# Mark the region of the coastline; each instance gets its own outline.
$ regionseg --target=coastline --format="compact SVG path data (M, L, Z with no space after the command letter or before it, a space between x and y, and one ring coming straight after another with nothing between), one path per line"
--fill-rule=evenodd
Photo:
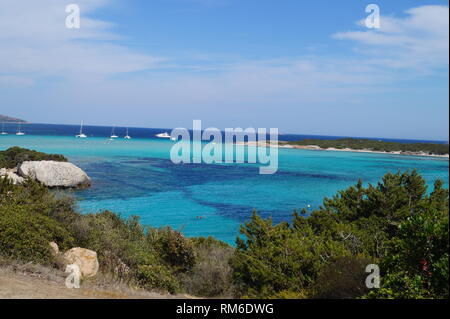
M345 148L341 149L337 148L322 148L316 145L297 145L289 144L289 142L283 141L279 141L280 144L274 145L269 142L242 142L236 143L236 145L243 146L266 147L275 147L287 149L301 149L305 150L326 151L337 151L346 152L365 153L369 153L391 155L416 156L425 157L431 157L438 158L449 159L449 154L431 154L423 152L416 152L394 151L390 152L384 151L376 151L368 149L357 149Z

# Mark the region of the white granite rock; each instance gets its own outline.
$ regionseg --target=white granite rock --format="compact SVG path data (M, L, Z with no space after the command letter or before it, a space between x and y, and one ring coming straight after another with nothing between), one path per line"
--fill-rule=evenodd
M87 174L81 169L73 164L68 162L46 161L26 161L19 165L17 172L22 178L30 177L40 182L44 185L48 187L75 188L83 188L91 186L91 181Z

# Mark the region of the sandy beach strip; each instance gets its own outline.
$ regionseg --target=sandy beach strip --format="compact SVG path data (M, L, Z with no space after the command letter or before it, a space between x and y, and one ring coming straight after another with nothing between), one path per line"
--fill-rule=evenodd
M262 147L275 147L289 149L317 150L318 151L337 151L344 152L367 153L394 155L415 156L432 157L449 159L449 154L431 154L423 152L414 152L394 151L390 152L384 151L376 151L368 149L355 149L345 148L341 149L337 148L322 148L316 145L299 145L289 144L289 142L279 141L279 144L267 142L257 141L259 142L238 142L235 144L239 146Z

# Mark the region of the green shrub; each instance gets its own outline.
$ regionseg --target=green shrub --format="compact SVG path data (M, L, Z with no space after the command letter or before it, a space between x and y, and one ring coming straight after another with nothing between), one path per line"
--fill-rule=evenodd
M12 147L4 151L0 151L0 168L14 168L19 164L25 161L37 161L48 160L65 162L68 160L63 155L55 154L48 154L36 151L18 147Z
M282 291L290 291L299 292L312 285L324 264L335 257L349 254L341 243L333 240L326 234L320 235L313 232L310 226L305 225L300 229L294 229L287 223L273 224L271 219L263 219L254 212L250 222L245 223L240 229L246 240L238 239L237 247L231 261L233 269L233 280L239 288L239 295L262 298L270 297Z
M120 216L109 211L105 211L100 213L81 216L73 223L72 230L81 246L97 251L101 269L106 272L114 272L117 267L124 264L131 269L136 269L140 265L160 263L160 259L151 242L147 240L145 228L140 225L138 217L132 217L123 220Z
M231 280L232 270L229 261L234 249L227 244L209 237L210 238L197 238L193 239L196 255L196 262L192 269L183 275L182 280L184 286L188 293L193 295L207 297L232 296L234 292L234 288Z
M399 225L399 235L390 242L386 258L381 261L381 289L374 289L368 296L372 298L449 298L449 220L448 211L440 211L433 209L427 209L410 217Z
M177 292L180 288L180 284L174 275L167 267L159 265L142 265L138 267L135 275L139 286L149 290L165 290L172 294Z
M337 258L333 261L325 265L320 272L316 281L312 288L313 292L313 298L326 299L352 299L362 297L370 291L366 286L365 281L368 275L365 271L367 265L374 263L369 259L357 256L344 256Z
M46 216L30 212L26 207L20 206L2 206L0 208L0 254L9 258L48 264L54 260L50 249L49 242L56 242L62 249L70 247L73 243L74 239L64 226Z
M191 269L195 263L195 256L193 243L184 237L180 231L176 231L169 227L154 230L149 236L149 238L156 238L155 243L161 256L169 265L177 268L181 271L185 271Z
M36 182L28 181L22 185L13 185L8 179L0 179L0 254L7 257L19 259L23 261L30 261L44 263L50 263L53 259L49 246L49 242L54 241L63 249L67 248L76 242L71 233L66 225L52 218L48 215L51 210L58 205L59 201L44 187Z

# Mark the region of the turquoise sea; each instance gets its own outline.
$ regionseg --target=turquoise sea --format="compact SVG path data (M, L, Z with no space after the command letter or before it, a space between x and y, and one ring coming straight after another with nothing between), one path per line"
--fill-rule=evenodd
M181 230L188 236L212 236L230 243L234 242L239 230L239 225L248 219L254 209L264 216L272 216L275 222L290 220L294 209L300 209L311 205L311 209L320 205L324 197L328 197L353 184L360 178L366 183L375 183L388 171L406 170L416 168L426 179L429 185L439 178L444 180L447 188L449 183L449 163L448 159L344 152L279 149L279 169L276 175L258 175L259 166L254 164L187 164L175 165L170 161L169 152L173 144L170 140L142 137L127 141L120 139L108 142L106 137L90 137L86 139L76 139L71 135L45 135L49 132L36 131L24 136L8 135L0 137L0 151L14 145L46 152L64 154L74 163L86 171L93 181L91 189L70 192L79 199L79 209L84 212L95 212L106 209L119 213L123 216L136 215L140 216L142 223L156 227L168 225Z

